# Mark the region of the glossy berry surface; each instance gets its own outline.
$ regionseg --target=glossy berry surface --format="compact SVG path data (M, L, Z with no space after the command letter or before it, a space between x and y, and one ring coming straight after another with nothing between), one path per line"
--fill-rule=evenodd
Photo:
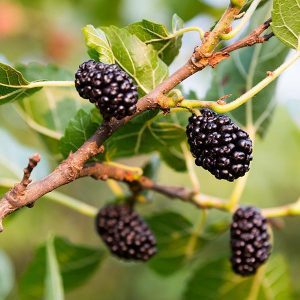
M257 270L269 257L271 249L270 237L268 232L266 219L262 216L258 209L253 207L241 207L234 213L230 231L231 245L231 262L233 271L238 274L243 276L247 276L255 274Z
M157 251L155 238L148 226L142 219L133 209L126 205L108 205L100 210L96 218L96 227L97 231L111 252L113 254L125 260L131 260L148 261Z
M191 152L195 158L196 165L201 166L210 172L218 179L224 179L230 181L232 181L244 175L249 170L249 166L252 159L252 142L247 132L238 127L228 116L218 114L208 109L202 109L200 117L194 114L190 117L186 132Z
M134 114L136 110L136 105L138 98L137 88L131 77L116 64L106 64L90 60L80 65L78 70L75 75L75 86L79 94L82 98L89 99L89 101L97 106L105 120L115 117L117 119L121 119L127 116Z

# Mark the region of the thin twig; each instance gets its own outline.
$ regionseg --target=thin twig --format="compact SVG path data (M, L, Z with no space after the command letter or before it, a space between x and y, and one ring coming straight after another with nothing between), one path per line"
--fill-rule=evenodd
M101 163L94 163L90 164L86 164L86 165L81 172L81 176L84 177L89 176L97 180L107 180L108 178L113 179L118 181L122 181L129 184L130 188L136 192L141 191L145 189L154 191L161 194L173 199L179 199L183 201L191 203L198 207L202 209L207 208L215 208L223 210L227 210L227 203L222 199L210 196L197 193L191 190L187 189L183 187L169 186L159 185L149 178L145 176L137 176L137 174L129 170L123 169L110 165L105 166Z
M19 207L24 206L22 202L23 201L20 201L24 195L27 188L31 181L30 177L33 170L37 165L41 159L40 155L38 153L34 154L29 160L27 167L23 169L23 176L22 180L18 183L8 192L3 196L3 200L1 201L6 201L7 203L7 208L4 213L9 215L11 207L14 210ZM3 231L2 220L1 218L0 220L0 232L2 232ZM26 203L26 205L30 205L30 203Z

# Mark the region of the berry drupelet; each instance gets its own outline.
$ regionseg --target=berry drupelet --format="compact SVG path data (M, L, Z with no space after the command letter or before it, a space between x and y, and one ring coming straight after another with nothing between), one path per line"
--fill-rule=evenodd
M218 179L224 179L230 181L232 181L244 175L249 169L249 165L252 158L252 142L247 132L241 129L227 116L218 114L208 109L202 109L200 117L194 114L190 117L186 132L191 152L195 158L196 165L201 166L210 172Z
M269 257L271 249L270 237L267 228L266 219L261 214L257 208L253 207L241 207L234 213L230 231L231 245L231 262L233 271L238 274L243 276L247 276L255 274L257 270Z
M89 99L90 102L95 104L99 109L105 120L108 120L113 117L119 120L127 116L134 114L136 110L136 105L138 98L137 88L131 77L116 64L105 64L101 62L97 62L90 59L89 61L82 63L75 75L75 86L79 94L82 98Z
M133 209L126 205L108 205L100 210L96 218L96 229L97 231L112 253L120 258L127 260L133 260L148 261L157 251L155 237L147 225Z

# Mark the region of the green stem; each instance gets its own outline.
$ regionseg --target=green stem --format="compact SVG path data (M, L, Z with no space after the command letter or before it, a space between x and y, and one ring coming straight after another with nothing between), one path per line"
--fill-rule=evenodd
M187 32L192 32L194 31L199 33L201 41L204 37L204 30L199 27L193 26L189 27L183 28L165 37L158 38L156 39L152 39L146 42L149 43L158 42L164 40L168 40L176 37L182 35Z
M300 199L294 203L282 206L270 208L263 209L262 212L263 215L268 218L282 217L287 216L291 216L300 215Z
M191 32L194 31L199 33L201 41L202 40L203 40L205 32L204 31L202 28L194 26L189 27L183 28L173 33L171 36L174 37L181 35L182 35L187 32Z
M138 167L133 167L126 165L110 161L106 162L103 162L104 165L107 165L122 169L123 170L131 172L135 174L135 175L134 179L138 179L143 175L143 171L142 168Z
M233 110L239 107L244 104L251 99L262 90L276 79L280 75L287 69L295 63L296 63L300 56L300 51L297 51L292 57L275 70L272 72L268 72L268 76L253 87L241 96L235 100L227 104L220 104L217 102L210 101L192 100L183 100L178 103L169 98L168 103L169 108L185 108L189 110L197 108L209 108L219 113L225 113Z
M253 280L247 300L255 300L259 297L258 296L260 290L261 282L263 281L265 274L266 269L265 271L266 266L264 265L260 267L254 277Z
M76 211L84 215L94 218L99 210L97 208L80 201L74 198L55 191L53 191L48 194L44 196L46 198L57 203L67 207Z
M236 209L238 205L242 195L245 189L247 182L248 177L248 173L246 173L243 177L239 178L236 183L227 205L229 211L234 212Z
M237 27L228 33L220 34L220 38L224 40L228 40L233 38L235 36L241 31L242 31L244 27L245 27L252 16L257 7L261 0L254 0L251 4L247 11L241 20Z
M194 160L192 156L190 151L189 151L187 146L186 143L182 143L181 146L185 159L188 172L190 178L193 186L193 191L196 193L200 193L200 183L196 174L195 169L195 165Z
M234 101L224 105L217 105L214 110L220 113L227 112L235 109L247 102L247 101L251 99L268 85L271 83L280 75L287 69L295 63L299 59L300 55L300 51L297 51L295 55L294 55L274 71L269 73L267 77L261 81L252 88L245 93Z
M0 85L12 88L25 89L37 88L44 87L73 87L75 86L75 82L73 81L38 81L36 82L32 82L27 85L9 85L1 83L0 84Z
M124 199L125 195L123 190L119 183L116 181L112 179L108 179L106 182L108 186L112 192L116 197L119 200Z
M234 187L233 191L227 204L227 207L229 211L233 212L236 210L239 203L242 195L244 192L247 182L249 174L250 173L246 173L244 176L238 179ZM247 132L248 131L254 145L255 137L255 128L251 126L250 126L248 127L247 128Z
M206 209L213 208L218 209L224 211L229 211L227 203L223 200L215 197L201 194L195 194L189 202L193 203L193 204L202 209L204 208Z
M82 214L94 218L97 213L97 208L82 202L79 200L56 191L53 191L43 196L43 198L45 198L54 202L55 202L72 209ZM0 186L6 188L12 188L15 184L15 180L12 179L0 178Z
M195 253L196 247L197 249L198 238L200 235L204 227L207 217L207 211L204 209L200 211L200 215L198 224L195 227L195 228L191 234L191 236L188 241L187 244L185 252L185 255L187 259L191 259Z
M14 107L17 113L24 121L29 127L33 129L39 133L54 139L59 141L62 136L62 134L61 133L50 129L39 124L32 119L29 115L25 113L18 103L15 103Z

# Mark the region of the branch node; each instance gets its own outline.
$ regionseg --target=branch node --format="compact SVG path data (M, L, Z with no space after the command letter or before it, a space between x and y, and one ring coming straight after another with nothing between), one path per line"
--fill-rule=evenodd
M12 208L17 207L21 207L22 205L22 199L25 193L25 191L28 186L32 181L30 178L32 172L37 165L40 161L41 157L40 158L40 154L37 153L30 157L29 160L27 167L23 169L23 177L20 183L17 183L10 191L6 193L5 197L8 202Z

